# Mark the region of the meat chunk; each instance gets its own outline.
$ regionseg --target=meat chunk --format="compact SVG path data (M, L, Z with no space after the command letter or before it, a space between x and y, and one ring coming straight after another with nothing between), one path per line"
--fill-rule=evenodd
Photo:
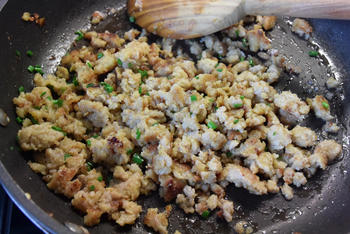
M79 112L80 111L85 115L87 115L87 117L92 123L95 127L103 127L108 123L109 119L109 115L110 115L107 107L103 106L100 102L94 102L86 100L83 100L78 103Z
M171 206L169 205L167 205L165 211L161 213L158 213L158 208L149 208L147 211L147 213L144 219L144 223L148 226L152 228L157 232L158 232L162 234L166 234L168 233L167 229L168 225L168 218L170 214L171 210Z
M304 148L314 146L317 140L317 136L315 132L309 128L296 125L298 126L294 127L290 132L292 137L293 144L294 143L299 146Z
M269 128L267 133L267 137L269 144L270 149L273 151L279 151L281 150L285 147L292 142L291 136L287 128L283 127L283 125L279 124L277 125L273 125Z
M256 52L259 50L267 50L271 48L271 42L266 36L264 31L260 29L254 29L249 31L248 30L247 37L249 45L249 49L254 52Z
M341 145L337 143L333 140L325 140L318 144L315 149L314 152L310 157L311 166L315 168L318 167L325 169L327 165L328 161L331 161L338 157L341 153L342 149Z
M311 34L313 30L309 23L305 20L304 19L296 18L293 22L292 27L292 31L297 34L297 35L306 39L307 40L309 39Z
M330 110L330 106L327 100L323 96L319 95L318 95L314 97L316 98L311 99L307 99L308 104L310 105L314 112L317 117L322 119L326 121L332 120L334 117L331 115Z

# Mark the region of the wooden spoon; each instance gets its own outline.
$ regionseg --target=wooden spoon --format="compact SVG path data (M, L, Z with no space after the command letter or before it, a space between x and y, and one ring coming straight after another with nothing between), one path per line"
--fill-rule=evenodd
M137 24L151 32L155 33L161 36L179 39L186 39L198 37L210 34L224 29L236 23L246 15L265 15L288 16L311 18L350 19L350 0L129 0L128 7L128 13L135 18Z

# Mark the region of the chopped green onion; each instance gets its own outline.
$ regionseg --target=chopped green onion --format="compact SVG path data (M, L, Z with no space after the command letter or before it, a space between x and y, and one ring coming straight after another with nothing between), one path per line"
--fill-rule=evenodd
M141 96L142 93L142 88L143 87L139 86L138 91Z
M52 101L52 97L50 96L49 96L46 98L50 101Z
M170 74L168 77L167 75L167 79L170 80L173 78Z
M76 31L75 34L79 36L74 40L77 41L82 40L84 38L84 34L79 30L80 31Z
M217 125L212 121L209 121L207 126L212 129L214 130L217 129Z
M26 52L27 56L32 57L33 56L33 52L31 50L27 50Z
M148 96L150 96L149 92L147 91L145 95Z
M195 95L191 95L191 100L192 102L197 101L197 97Z
M224 70L220 68L221 69L217 69L216 71L221 72Z
M41 93L40 97L42 97L48 92L44 91L45 92Z
M38 110L42 109L38 106L34 106L34 109Z
M249 61L249 65L252 66L254 66L255 65L253 59L251 58L247 61Z
M93 68L92 64L88 61L86 63L89 68L93 69Z
M160 123L156 123L152 124L152 126L158 126L159 124Z
M23 119L21 117L17 116L16 119L17 123L22 124L23 123Z
M93 163L89 162L86 163L86 164L88 171L92 170L94 167Z
M235 105L234 103L234 108L240 108L244 105L241 103L236 103Z
M276 134L276 132L273 132L273 136L277 135Z
M128 63L128 68L131 69L133 68L133 64L132 63Z
M86 85L86 88L89 88L94 86L94 84L92 83L90 83Z
M135 17L134 16L130 16L129 19L130 22L133 23L135 22Z
M141 133L139 129L137 129L136 132L136 139L139 140L141 135Z
M42 76L44 74L42 70L41 66L37 65L35 66L34 67L34 71L41 74Z
M121 59L118 58L117 60L117 64L120 66L124 65L123 64L123 61L122 63Z
M215 101L214 98L210 98L209 100L210 102L214 102Z
M104 181L103 180L103 177L101 176L100 176L96 179L100 182Z
M239 121L239 119L235 119L234 122L234 124L237 124Z
M243 57L244 56L240 57L240 62L242 62L246 59Z
M328 110L329 108L329 104L326 102L322 102L322 106L326 109Z
M233 156L232 155L232 153L230 152L226 152L226 156L229 157Z
M63 105L63 100L59 99L51 101L54 102L52 103L58 106L58 107L62 107Z
M99 59L103 57L105 55L101 52L97 54L97 58Z
M236 36L238 39L239 35L239 30L238 29L236 30L235 31Z
M30 65L29 65L27 69L28 69L29 72L33 73L35 69L34 66Z
M133 153L133 149L129 149L128 151L127 149L127 155L131 155Z
M79 84L79 81L78 83L76 76L74 76L72 82L76 88Z
M39 122L31 115L29 115L29 118L33 124L38 124Z
M96 139L97 138L100 136L97 134L93 135L92 137Z
M87 146L89 146L90 148L91 144L91 140L87 140L86 142Z
M132 161L137 164L139 165L143 163L144 159L138 154L135 153L133 156Z
M240 99L243 100L244 100L245 97L242 95L240 95Z
M197 76L193 77L198 80L199 78L198 74Z
M18 50L15 51L16 56L20 57L21 56L21 52Z
M219 65L219 64L218 62L215 66L216 69Z
M66 153L64 156L64 160L65 162L67 158L71 157L71 155Z
M138 70L138 71L141 75L141 79L144 78L148 78L148 72L144 70Z
M203 212L201 216L204 218L208 218L210 214L211 213L207 210Z
M309 52L309 56L312 57L316 57L320 54L319 53L318 51L312 51L314 50L310 51Z
M95 189L95 187L96 186L93 185L89 186L89 190L92 191L96 190Z
M20 86L18 89L19 93L26 91L25 90L23 86Z
M189 113L191 117L193 113L191 112L189 112Z
M65 135L66 137L66 133L62 130L62 128L56 126L52 126L51 128L56 131L63 133L63 135Z
M107 93L112 93L114 89L112 86L104 82L101 82L101 85L103 85L104 89Z
M243 47L247 47L247 40L248 39L244 38L242 40Z

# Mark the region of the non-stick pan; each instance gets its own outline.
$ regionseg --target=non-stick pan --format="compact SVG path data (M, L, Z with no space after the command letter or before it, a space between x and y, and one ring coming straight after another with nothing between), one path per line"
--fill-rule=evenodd
M186 215L176 208L170 217L169 233L179 230L183 233L233 233L233 225L240 220L247 220L259 233L289 233L293 232L310 233L348 233L350 229L350 164L348 147L349 143L349 121L347 117L349 113L350 88L348 84L350 67L350 22L339 21L311 20L315 32L311 42L305 41L290 33L289 19L279 19L278 27L268 34L274 38L273 45L284 53L290 63L300 67L301 74L283 74L278 85L278 90L291 89L303 98L311 97L317 93L322 93L328 98L342 128L341 134L325 136L318 130L320 138L326 137L336 139L343 144L343 157L323 171L319 171L303 188L295 189L295 198L291 201L287 201L280 195L255 196L242 189L230 187L227 192L228 198L234 201L236 209L233 222L226 223L218 219L213 215L207 220L200 219L195 215ZM108 6L117 10L115 15L97 27L97 30L106 30L121 32L131 27L126 14L125 1L111 0L76 0L9 0L0 13L0 83L0 107L6 111L11 119L11 123L5 128L0 127L0 179L3 186L17 205L34 223L44 231L56 233L70 233L69 229L65 226L65 221L81 225L84 219L71 206L68 200L48 190L44 182L26 164L32 155L20 152L16 143L16 133L19 128L15 121L15 109L12 103L12 98L18 95L18 86L23 85L28 92L33 86L33 76L26 71L28 65L42 64L46 73L53 72L61 57L66 53L75 37L74 33L76 30L89 27L89 16L96 10L104 11ZM146 233L152 231L142 224L144 212L135 225L122 228L108 219L102 219L101 224L88 230L92 233L113 233L117 232ZM34 24L22 22L21 15L25 11L38 13L46 19L45 27L41 28ZM165 206L163 202L155 192L154 194L140 201L144 208ZM330 92L324 87L328 76L334 76L343 80L344 86ZM312 116L305 121L316 129L321 129L322 121ZM310 58L307 54L308 50L321 48L321 59ZM31 49L35 55L31 58L25 56L25 51ZM22 56L16 56L16 50L20 51Z

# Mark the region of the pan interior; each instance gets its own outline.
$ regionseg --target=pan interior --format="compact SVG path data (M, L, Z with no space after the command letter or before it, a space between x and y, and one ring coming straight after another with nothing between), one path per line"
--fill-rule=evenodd
M106 11L109 6L117 11L96 27L97 31L109 30L120 34L132 27L126 13L125 2L112 0L100 1L71 1L67 0L57 1L40 0L21 3L21 7L14 7L21 1L9 1L1 14L2 19L11 15L13 22L5 26L1 41L10 47L5 52L6 61L2 59L4 67L1 71L1 77L7 77L0 89L3 95L0 105L9 115L12 121L8 127L0 130L0 136L3 141L0 159L13 178L24 191L31 194L32 200L61 223L68 221L82 225L82 216L72 209L68 200L49 191L43 181L25 164L30 159L30 155L13 151L11 146L15 146L15 137L18 126L14 123L15 114L11 99L16 96L18 87L23 84L27 91L33 87L32 76L25 71L28 65L42 64L46 73L54 72L62 56L66 53L75 37L74 31L89 28L89 17L95 10ZM323 233L325 225L335 232L342 232L350 229L350 223L346 221L346 210L350 208L349 193L349 163L347 159L336 162L324 171L320 171L303 187L295 190L295 195L293 201L287 201L280 195L255 196L242 189L231 186L227 191L228 198L234 201L235 207L234 221L228 224L212 215L207 221L195 215L186 215L175 206L169 220L169 232L172 233L176 230L186 233L232 233L234 224L240 220L246 220L258 231L264 233L278 232L282 233L294 231L310 233ZM332 47L327 45L331 41L323 41L325 37L316 31L311 42L302 40L290 32L290 22L287 18L278 20L278 25L268 36L273 39L273 46L286 56L288 62L300 67L302 71L299 75L283 73L277 86L277 90L290 90L298 94L301 98L312 97L317 94L322 94L330 100L332 110L338 117L338 124L343 128L338 135L328 135L321 132L322 121L311 115L304 124L316 130L320 139L331 138L343 143L343 156L348 156L348 116L349 110L345 105L348 101L348 90L346 85L332 91L325 89L325 83L330 75L345 81L348 74L344 68L350 64L341 60L338 53L332 51ZM143 212L137 224L123 228L107 220L102 220L100 225L89 229L91 233L123 232L134 233L147 233L151 230L142 224L146 209L152 207L158 207L162 210L165 204L156 193L146 197L141 197L140 203L143 207ZM21 22L20 18L23 11L37 12L47 18L46 25L41 29L35 26ZM28 48L36 52L36 56L31 59L24 57L16 58L14 50L21 50L23 55ZM320 48L321 54L320 59L310 58L307 51ZM312 22L317 25L319 21Z

